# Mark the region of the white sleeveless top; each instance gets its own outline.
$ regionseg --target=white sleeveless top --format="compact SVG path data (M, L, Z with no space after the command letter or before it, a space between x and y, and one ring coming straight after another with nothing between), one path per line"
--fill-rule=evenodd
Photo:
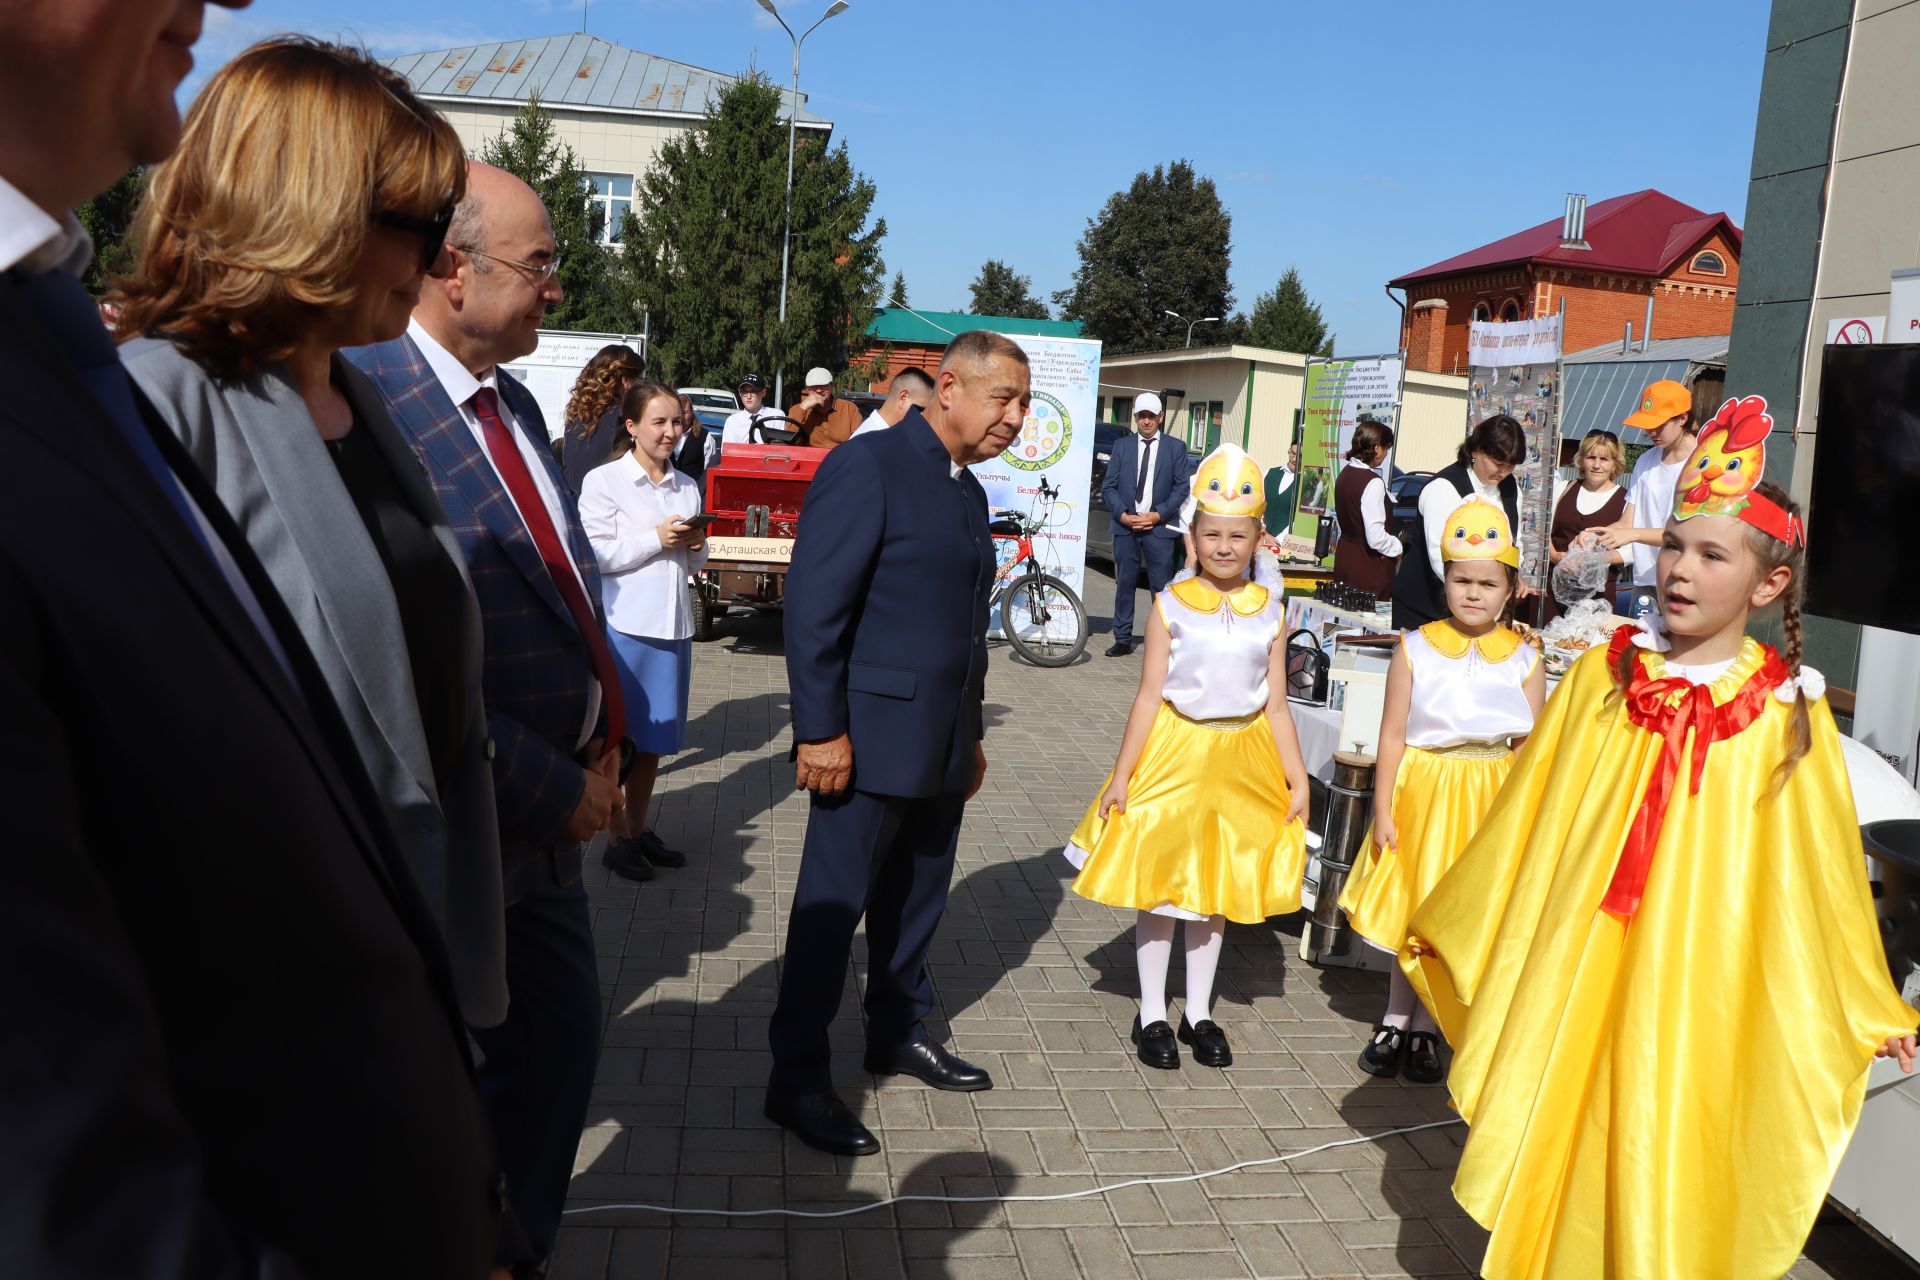
M1540 651L1504 626L1474 641L1443 620L1405 634L1402 644L1413 678L1405 741L1409 747L1442 748L1471 743L1500 743L1532 732L1535 717L1525 695L1524 684L1540 661Z
M1268 671L1272 647L1284 626L1284 603L1279 595L1253 583L1226 597L1196 578L1180 582L1160 593L1155 604L1172 640L1169 665L1162 692L1164 699L1190 720L1239 719L1263 710L1269 699Z

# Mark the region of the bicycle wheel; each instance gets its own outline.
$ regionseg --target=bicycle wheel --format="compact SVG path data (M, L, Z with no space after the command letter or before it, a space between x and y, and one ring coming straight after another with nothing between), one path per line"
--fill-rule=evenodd
M1087 617L1081 601L1071 588L1052 575L1034 574L1010 582L1000 602L1000 616L1003 633L1022 657L1040 667L1060 667L1073 662L1085 649L1088 633Z

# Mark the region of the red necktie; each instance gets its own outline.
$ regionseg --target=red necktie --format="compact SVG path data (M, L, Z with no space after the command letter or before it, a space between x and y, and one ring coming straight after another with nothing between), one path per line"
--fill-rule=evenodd
M482 386L471 401L481 423L491 459L518 508L545 567L585 641L595 677L599 680L607 710L607 750L616 751L626 732L622 686L603 630L583 591L573 563L563 545L512 432L498 414L495 389Z

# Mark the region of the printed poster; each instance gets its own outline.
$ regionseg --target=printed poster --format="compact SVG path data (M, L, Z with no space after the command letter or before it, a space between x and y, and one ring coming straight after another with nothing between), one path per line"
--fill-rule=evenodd
M1523 580L1544 588L1550 563L1548 553L1556 464L1560 449L1558 423L1560 317L1556 316L1541 320L1509 322L1474 322L1469 350L1500 364L1474 365L1469 371L1468 428L1502 412L1518 420L1526 434L1527 459L1514 473L1519 486L1520 529L1516 531Z
M1322 515L1331 517L1334 485L1351 444L1355 426L1365 416L1393 428L1396 422L1403 363L1398 355L1325 360L1310 357L1305 370L1303 400L1301 473L1297 482L1301 487L1289 547L1309 557Z

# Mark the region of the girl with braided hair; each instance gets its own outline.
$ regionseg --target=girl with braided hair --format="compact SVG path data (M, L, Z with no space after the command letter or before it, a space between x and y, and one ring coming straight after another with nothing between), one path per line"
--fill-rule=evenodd
M1656 566L1660 614L1579 659L1553 697L1469 848L1412 917L1399 962L1455 1049L1449 1088L1471 1130L1453 1186L1457 1200L1492 1233L1482 1271L1488 1277L1775 1278L1793 1266L1857 1121L1872 1058L1887 1055L1912 1070L1917 1014L1894 991L1874 918L1851 792L1820 674L1800 664L1804 532L1798 510L1780 489L1759 482L1771 421L1759 396L1727 402L1683 468ZM1751 613L1781 608L1784 653L1745 636Z

